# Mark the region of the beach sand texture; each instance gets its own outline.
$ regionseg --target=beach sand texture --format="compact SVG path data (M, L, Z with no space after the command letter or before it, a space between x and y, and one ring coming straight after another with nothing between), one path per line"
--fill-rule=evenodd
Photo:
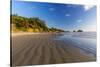
M34 65L49 64L67 63L81 62L96 61L96 58L95 57L88 54L85 54L81 52L81 49L71 45L72 44L66 41L66 43L62 41L56 40L55 40L52 38L56 36L52 34L31 34L29 35L24 35L12 36L12 43L11 41L12 45L11 43L12 49L11 47L12 51L12 65L15 66L19 66Z

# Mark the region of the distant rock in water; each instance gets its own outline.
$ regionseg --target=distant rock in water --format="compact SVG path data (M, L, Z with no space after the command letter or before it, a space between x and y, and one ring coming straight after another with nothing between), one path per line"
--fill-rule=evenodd
M77 30L77 32L83 32L83 30Z
M73 32L76 32L74 29Z

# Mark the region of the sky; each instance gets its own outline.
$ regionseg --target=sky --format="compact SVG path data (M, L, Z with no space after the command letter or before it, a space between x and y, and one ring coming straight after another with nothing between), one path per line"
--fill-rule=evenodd
M94 5L86 5L70 4L51 3L37 2L20 1L12 1L12 9L11 14L16 14L20 16L27 17L36 17L40 18L40 19L45 21L46 25L51 28L52 27L53 27L65 30L67 31L67 30L71 31L81 29L84 31L96 31L96 6Z

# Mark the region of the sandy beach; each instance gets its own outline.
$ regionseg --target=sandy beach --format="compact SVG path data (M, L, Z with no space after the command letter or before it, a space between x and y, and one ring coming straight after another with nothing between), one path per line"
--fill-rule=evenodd
M12 48L11 47L12 51L12 65L15 66L21 66L34 65L49 64L65 63L70 63L83 62L96 61L96 57L93 55L87 53L89 52L83 52L85 51L81 49L81 48L73 46L74 42L73 41L69 42L69 40L66 40L66 44L64 41L60 40L53 39L57 37L56 36L55 34L29 34L31 35L26 34L24 35L12 35L12 40L11 44Z

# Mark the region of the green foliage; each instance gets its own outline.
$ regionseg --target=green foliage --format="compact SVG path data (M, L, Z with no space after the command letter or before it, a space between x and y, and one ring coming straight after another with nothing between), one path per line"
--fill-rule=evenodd
M76 32L83 32L83 30L79 30Z
M12 28L15 28L11 30L14 32L15 32L15 30L19 31L23 31L24 32L25 31L30 32L28 31L35 32L65 32L63 30L55 28L48 28L43 20L42 20L37 17L28 18L16 15L11 15L11 20Z
M64 30L58 29L53 27L49 29L50 31L55 32L64 32Z

